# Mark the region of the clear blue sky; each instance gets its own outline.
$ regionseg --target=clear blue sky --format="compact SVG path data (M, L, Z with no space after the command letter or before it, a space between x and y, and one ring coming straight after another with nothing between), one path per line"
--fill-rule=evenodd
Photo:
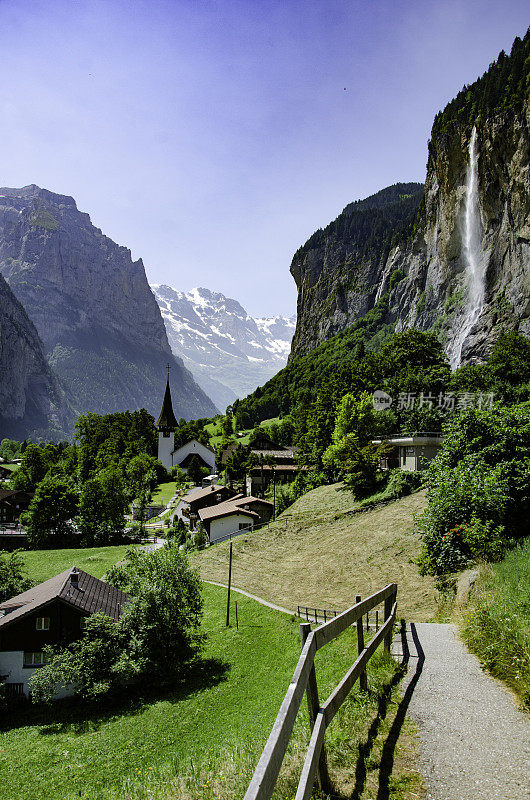
M149 280L185 290L199 284L236 298L253 314L293 313L297 294L288 268L294 252L316 228L326 225L348 203L395 182L424 179L428 137L434 114L466 83L471 83L503 49L508 51L515 35L523 35L529 22L528 3L517 0L411 0L148 0L0 0L0 42L1 64L0 185L19 186L32 183L72 196L100 229L144 261Z

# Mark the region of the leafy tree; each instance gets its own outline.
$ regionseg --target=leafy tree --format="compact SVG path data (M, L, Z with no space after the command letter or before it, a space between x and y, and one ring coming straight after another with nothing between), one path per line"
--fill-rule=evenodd
M0 551L0 602L3 602L23 592L32 585L27 575L25 565L18 550L11 553Z
M115 567L106 575L109 582L130 594L131 598L125 609L122 624L131 637L131 658L141 664L143 673L164 678L174 678L182 674L183 666L196 656L202 645L203 637L200 631L203 608L200 579L197 570L191 569L185 555L176 545L168 544L164 548L151 552L135 549L128 550L125 564Z
M0 458L4 459L6 462L18 457L22 451L21 443L15 440L4 438L0 443Z
M22 457L20 466L11 480L14 488L27 491L34 491L37 486L44 477L48 469L48 465L43 448L29 442Z
M28 543L35 548L48 546L56 539L71 533L72 529L71 520L75 517L78 507L78 496L75 490L65 480L48 475L38 486L27 512L20 516L28 532Z
M125 525L125 512L128 505L121 474L117 469L110 467L94 478L87 480L81 488L79 503L79 513L76 521L82 536L83 545L90 546L107 543L116 539L123 532Z
M189 462L187 470L188 477L196 484L201 483L203 477L209 474L208 468L204 466L201 459L197 454L193 454Z

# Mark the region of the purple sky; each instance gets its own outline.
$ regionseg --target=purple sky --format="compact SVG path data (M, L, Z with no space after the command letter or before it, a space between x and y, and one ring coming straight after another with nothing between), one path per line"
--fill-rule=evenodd
M296 290L288 269L293 253L316 228L326 225L348 203L395 182L424 179L428 137L434 115L466 83L471 83L517 35L523 36L529 21L527 2L474 0L393 0L148 0L0 0L1 108L0 143L0 185L19 186L32 183L72 196L102 231L143 259L149 280L187 290L198 284L238 299L254 315L295 312Z

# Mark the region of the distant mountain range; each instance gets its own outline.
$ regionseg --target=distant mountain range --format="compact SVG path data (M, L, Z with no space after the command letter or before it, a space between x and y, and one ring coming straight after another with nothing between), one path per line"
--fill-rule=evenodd
M223 409L238 397L243 397L274 375L286 364L297 318L280 316L268 318L254 318L235 300L204 288L195 288L188 292L181 292L167 285L153 284L151 286L163 317L170 345L174 354L181 358L199 385L212 399L219 408Z
M87 412L106 413L144 408L157 417L165 385L167 363L171 364L172 396L177 417L196 418L216 414L216 407L172 352L158 306L149 288L142 260L132 261L130 250L115 243L91 223L89 215L79 211L72 197L56 194L33 184L20 189L0 188L0 273L10 286L0 285L0 333L2 337L10 332L9 344L0 349L0 380L7 387L7 379L16 373L15 394L0 404L1 438L3 431L15 429L21 435L38 430L42 435L72 434L74 417Z

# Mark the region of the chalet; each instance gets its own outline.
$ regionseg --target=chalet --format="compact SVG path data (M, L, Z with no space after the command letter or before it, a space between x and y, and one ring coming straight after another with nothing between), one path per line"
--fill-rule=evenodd
M20 490L6 489L0 489L0 528L8 524L12 525L17 523L22 512L28 509L30 503L33 497L33 493Z
M199 517L204 526L210 542L214 542L225 536L238 531L252 529L254 525L259 523L260 519L258 513L239 506L232 500L228 500L217 505L203 508L198 511Z
M81 636L85 619L93 613L102 612L113 619L118 620L129 598L127 594L85 572L74 567L0 604L0 680L4 680L8 695L27 695L29 691L29 680L36 670L45 663L43 649L45 645L68 644ZM65 696L68 692L64 690L61 694Z
M273 479L277 483L284 483L293 481L299 472L308 470L306 466L301 466L295 462L296 452L296 448L279 448L274 450L262 450L254 449L250 452L255 455L260 459L269 459L273 461L273 465L266 464L253 466L246 477L246 489L249 495L256 493L263 494Z
M244 530L252 529L256 525L266 524L273 517L274 509L273 503L256 497L246 496L239 494L220 504L203 508L198 511L198 516L204 526L210 542L212 543L229 534Z
M193 490L181 499L182 511L182 515L188 518L192 528L200 509L216 505L229 499L235 494L227 487L219 484L215 484L202 488Z
M235 505L242 509L253 511L259 515L259 524L264 524L270 521L274 514L274 505L272 502L253 496L241 496L232 499Z
M378 439L372 440L372 444L377 445L386 444L390 447L388 453L381 457L381 469L400 468L405 471L424 471L438 453L443 443L443 437L441 433L423 432L395 435L387 439Z

